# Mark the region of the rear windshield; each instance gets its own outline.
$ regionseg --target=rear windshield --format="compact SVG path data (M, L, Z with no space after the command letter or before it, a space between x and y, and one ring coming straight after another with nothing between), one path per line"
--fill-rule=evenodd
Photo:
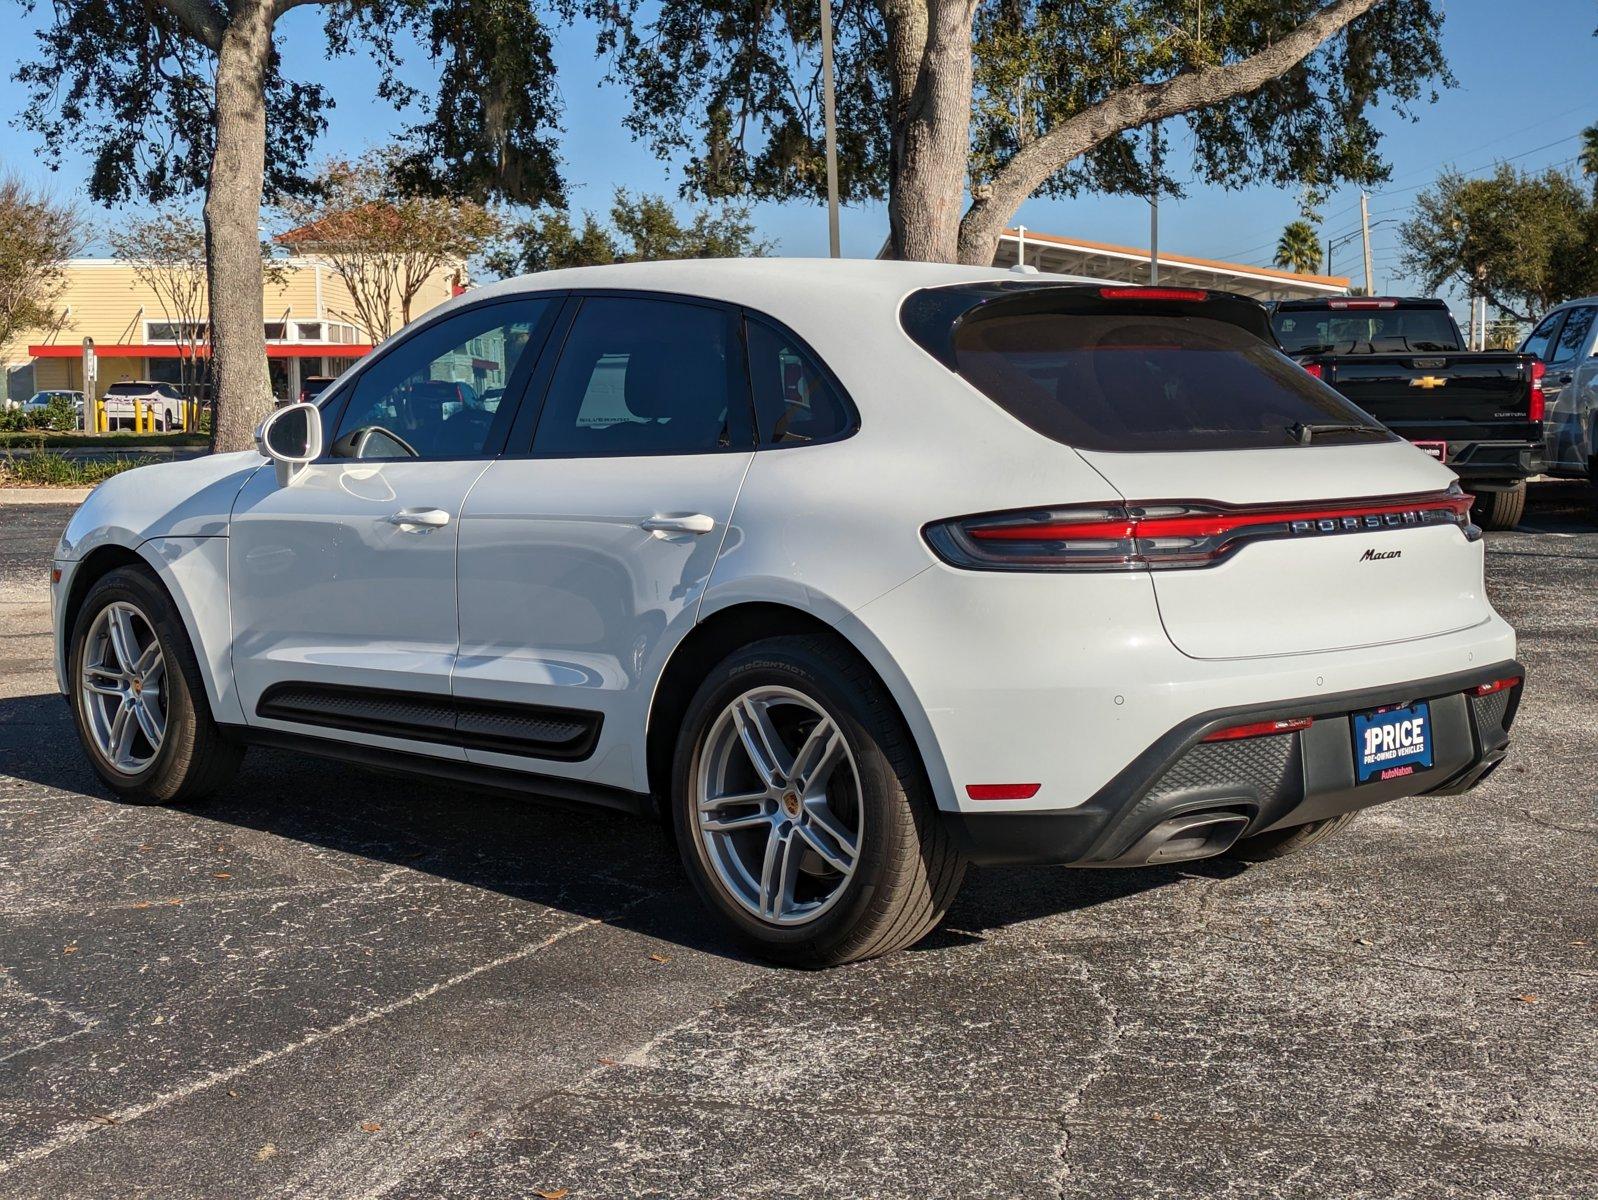
M1188 451L1281 447L1302 444L1300 425L1375 425L1373 419L1252 334L1227 322L1197 317L1044 313L989 316L964 323L954 332L953 347L958 373L1017 419L1054 440L1083 449L1109 451ZM1388 433L1315 429L1313 443L1387 440Z
M1335 354L1431 352L1456 352L1461 350L1459 331L1445 310L1430 308L1278 310L1272 317L1272 327L1283 349L1290 354Z

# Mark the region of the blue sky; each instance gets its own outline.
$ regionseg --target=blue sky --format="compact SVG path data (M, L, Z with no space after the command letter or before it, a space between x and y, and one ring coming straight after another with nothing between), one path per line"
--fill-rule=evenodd
M1598 5L1591 0L1548 0L1506 7L1501 0L1457 0L1448 4L1444 36L1447 58L1459 82L1410 124L1387 112L1378 117L1394 179L1371 198L1377 288L1397 291L1409 285L1398 273L1398 225L1415 196L1445 164L1476 172L1510 156L1519 167L1538 168L1572 159L1579 129L1598 118L1598 92L1591 79L1598 52ZM563 152L574 207L605 210L613 186L675 194L681 174L630 139L621 122L628 104L621 89L603 83L589 31L579 28L560 33L556 52L566 113ZM1246 262L1268 262L1281 226L1298 215L1295 193L1264 187L1232 191L1194 186L1183 200L1166 199L1161 205L1161 245L1166 251ZM376 73L360 55L328 65L321 57L320 23L314 7L292 12L282 24L287 72L298 79L337 75L336 103L320 153L351 154L385 140L405 120L371 95ZM1138 198L1086 196L1070 200L1034 200L1023 206L1019 218L1028 228L1138 246L1148 244L1148 207ZM23 106L23 90L7 77L0 84L0 167L49 183L61 195L76 193L86 174L82 162L70 159L53 177L39 162L37 137L9 121ZM765 204L755 210L760 229L787 255L826 254L826 213L821 206ZM874 255L887 229L882 205L846 208L841 222L845 255ZM1323 207L1323 237L1358 228L1357 191L1338 192ZM1359 244L1354 238L1338 250L1332 269L1359 278ZM432 73L419 53L408 66L408 77L425 90ZM116 214L100 210L94 219L113 223Z

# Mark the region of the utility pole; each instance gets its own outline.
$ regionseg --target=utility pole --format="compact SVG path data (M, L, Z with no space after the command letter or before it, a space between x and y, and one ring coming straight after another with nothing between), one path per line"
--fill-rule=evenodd
M1152 287L1159 284L1158 220L1159 216L1159 150L1157 125L1150 125L1150 143L1152 186L1150 200L1150 266L1149 283Z
M1366 192L1362 189L1360 195L1361 226L1363 247L1363 260L1365 279L1366 295L1375 295L1376 290L1373 275L1368 199Z
M830 8L831 0L820 0L820 16L823 76L823 93L825 148L828 202L829 255L833 258L841 258L839 219L839 195L836 144L832 20Z

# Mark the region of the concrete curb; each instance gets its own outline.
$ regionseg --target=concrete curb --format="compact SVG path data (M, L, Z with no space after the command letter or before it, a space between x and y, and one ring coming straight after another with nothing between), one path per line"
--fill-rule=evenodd
M87 497L92 489L85 487L0 487L0 508L15 505L81 504Z

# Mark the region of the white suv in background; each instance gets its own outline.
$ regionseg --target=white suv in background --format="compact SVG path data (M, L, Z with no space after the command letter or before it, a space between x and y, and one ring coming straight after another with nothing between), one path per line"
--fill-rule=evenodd
M131 429L141 406L147 420L153 421L156 429L163 432L179 428L183 422L183 396L173 384L148 381L120 381L107 388L102 399L108 428L115 429L121 422Z
M970 862L1136 866L1225 854L1265 859L1315 842L1373 803L1469 790L1503 758L1521 687L1513 633L1486 601L1480 536L1451 472L1379 426L1273 349L1264 308L1244 298L1198 291L1089 286L992 270L903 263L759 260L595 267L516 279L469 293L407 328L310 404L281 409L262 427L262 450L144 468L105 482L71 521L55 557L58 669L90 760L111 789L134 801L188 801L223 786L248 744L273 745L666 816L704 902L757 952L786 961L833 964L909 946L943 917ZM455 386L499 398L493 407L440 402Z

